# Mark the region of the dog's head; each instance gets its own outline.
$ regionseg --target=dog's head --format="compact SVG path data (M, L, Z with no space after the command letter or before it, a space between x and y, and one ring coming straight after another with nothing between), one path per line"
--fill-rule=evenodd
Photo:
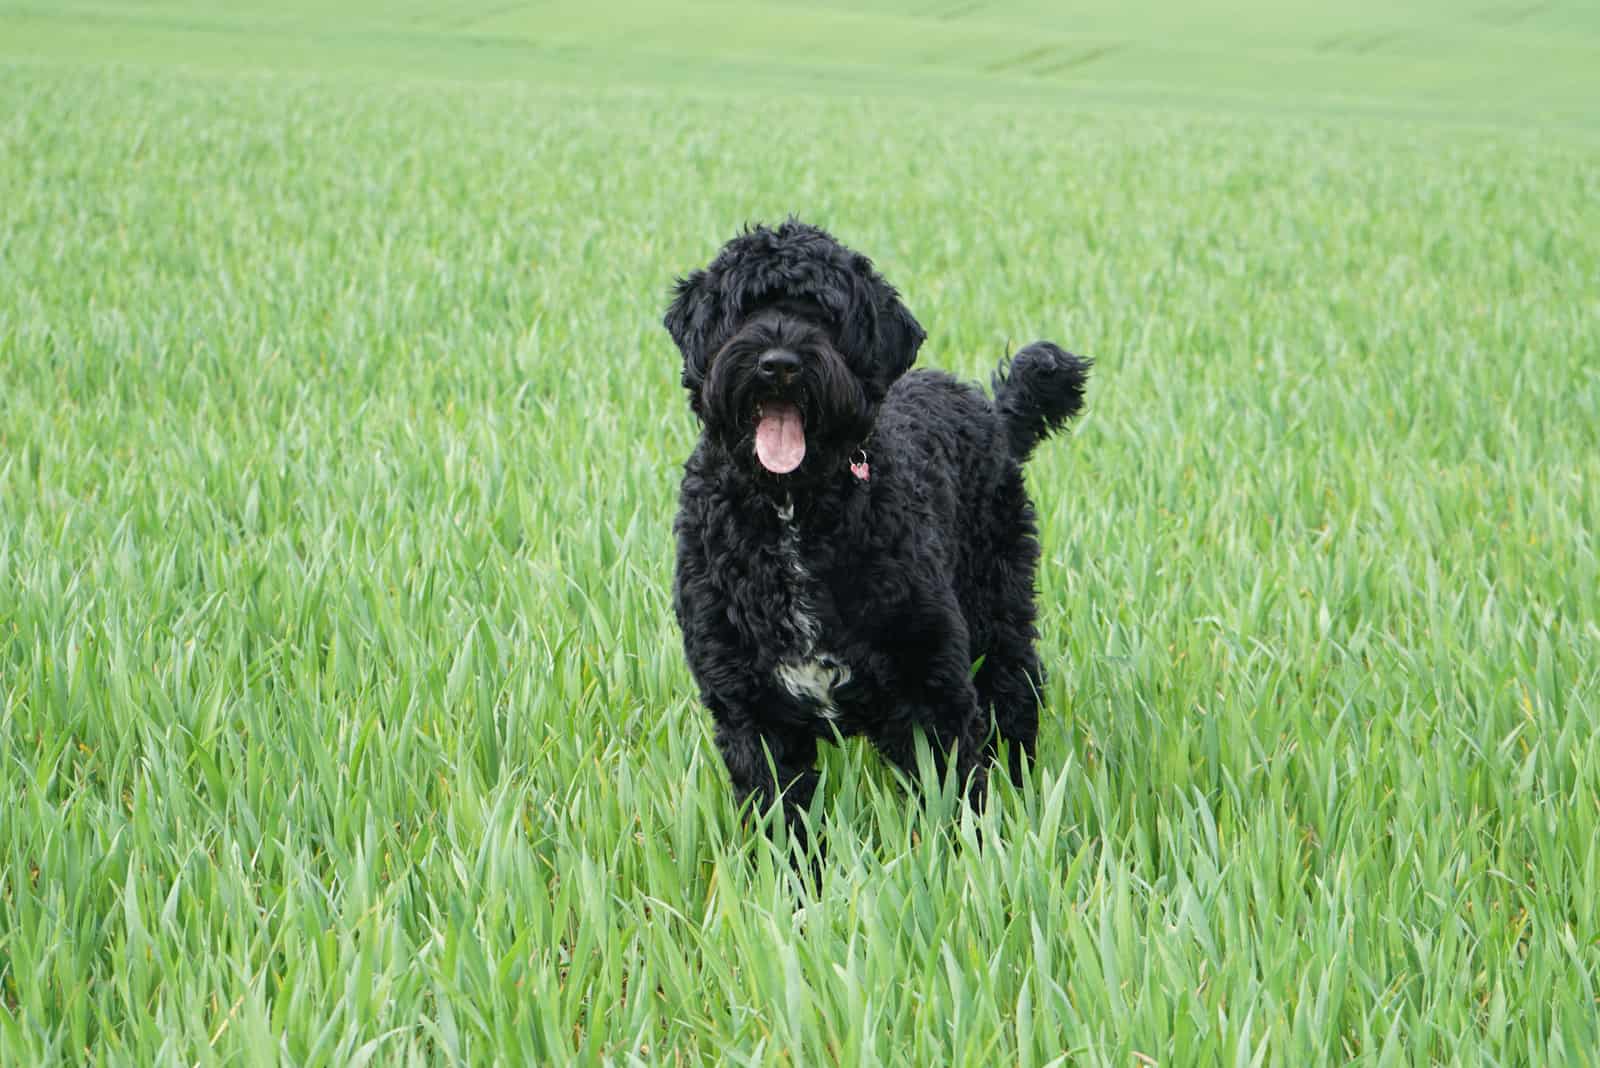
M790 219L775 229L757 226L727 242L709 266L680 280L663 322L683 356L682 383L707 431L739 463L773 477L817 478L840 470L870 431L878 406L891 384L910 367L926 334L867 258L844 247L825 231Z

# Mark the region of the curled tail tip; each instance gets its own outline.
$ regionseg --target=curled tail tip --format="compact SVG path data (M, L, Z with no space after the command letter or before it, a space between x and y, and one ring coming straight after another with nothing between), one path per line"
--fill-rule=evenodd
M1013 454L1020 461L1025 460L1039 441L1058 429L1081 410L1092 359L1071 353L1048 341L1036 341L999 364L993 379L997 410L1005 423Z

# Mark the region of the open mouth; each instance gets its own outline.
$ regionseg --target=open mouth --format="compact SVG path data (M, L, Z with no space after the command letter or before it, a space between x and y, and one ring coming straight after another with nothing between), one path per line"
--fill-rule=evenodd
M758 460L768 472L781 475L794 471L805 458L806 444L803 416L797 404L784 400L766 400L756 407L755 451Z

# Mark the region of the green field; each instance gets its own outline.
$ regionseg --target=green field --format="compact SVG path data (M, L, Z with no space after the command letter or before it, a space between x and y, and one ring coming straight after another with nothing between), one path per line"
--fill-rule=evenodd
M1600 5L1584 3L1281 5L1150 0L1102 14L1083 4L660 5L0 2L0 1064L263 1064L1568 1065L1600 1060ZM1098 358L1087 417L1028 468L1043 525L1042 646L1052 670L1038 767L1020 792L999 782L981 819L962 812L947 784L906 784L856 744L829 753L815 815L832 850L820 888L799 887L780 848L741 827L680 652L669 601L675 475L695 435L660 316L673 275L705 261L742 223L794 211L872 255L930 332L922 362L978 376L1012 345L1043 335Z

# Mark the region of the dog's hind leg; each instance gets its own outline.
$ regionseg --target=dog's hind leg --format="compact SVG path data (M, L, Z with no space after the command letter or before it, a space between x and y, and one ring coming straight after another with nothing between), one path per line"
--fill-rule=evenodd
M988 738L990 755L998 758L1000 740L1007 742L1006 766L1013 784L1020 787L1026 762L1033 759L1044 679L1036 645L1038 544L1034 511L1026 495L1020 472L1014 469L1001 483L990 506L991 533L997 535L979 581L966 597L978 625L973 628L983 644L973 652L982 654L974 680L981 708L994 717L994 734Z

